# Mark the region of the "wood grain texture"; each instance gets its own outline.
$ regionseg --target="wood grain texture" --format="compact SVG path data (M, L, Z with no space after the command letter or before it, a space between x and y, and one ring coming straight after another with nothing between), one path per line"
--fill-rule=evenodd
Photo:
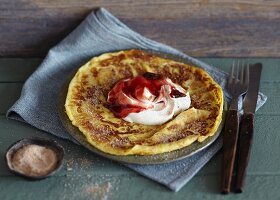
M63 200L74 200L78 199L85 200L122 200L127 199L148 200L155 200L159 199L164 200L180 200L184 199L205 200L261 200L265 199L274 200L278 200L280 197L278 185L280 181L280 176L249 176L248 181L252 184L247 187L247 191L240 195L229 195L226 199L224 195L217 194L217 187L219 176L214 176L194 177L187 187L181 188L183 189L176 193L171 192L162 186L154 183L141 176L90 176L83 175L79 176L75 175L71 175L64 177L53 177L42 181L34 182L28 182L17 177L1 177L0 188L1 197L5 200L23 200L21 199L35 200L39 197L45 200L52 200L56 199Z
M12 82L25 81L28 77L38 66L43 60L39 58L28 59L18 58L0 58L0 82L8 82L6 81ZM265 69L262 72L262 82L266 82L270 83L275 82L280 82L279 78L280 72L280 58L268 58L270 59L262 58L256 58L248 59L246 58L248 62L253 63L262 63ZM230 68L235 59L233 58L200 58L200 60L212 66L228 72L230 71Z
M239 119L237 110L230 110L230 108L227 112L227 116L223 133L223 155L222 166L221 187L221 191L223 194L227 194L231 191L231 187L233 172L234 170L235 158L237 146L238 137L239 123Z
M0 83L0 93L2 97L1 100L0 101L0 114L5 114L9 108L13 105L20 96L23 83ZM2 98L4 97L5 95L5 98Z
M267 102L259 111L258 109L257 115L266 115L270 116L279 115L280 111L279 103L280 101L280 93L279 95L280 87L280 81L278 82L262 82L261 84L260 91L269 97L268 98ZM5 114L7 110L17 99L20 95L23 84L23 82L24 81L12 83L14 82L7 82L1 83L1 79L0 82L0 95L2 95L6 97L4 98L0 98L0 114Z
M58 140L62 144L66 151L65 160L65 164L62 171L60 171L56 176L64 176L72 174L77 175L85 175L89 174L97 176L100 175L125 175L129 176L135 174L134 172L117 163L94 154L86 149L66 140L60 139L48 133L46 133L26 124L12 120L7 120L4 115L0 115L0 139L1 144L0 149L0 156L3 158L6 149L13 143L23 138L35 136ZM280 160L279 153L280 149L279 142L280 137L278 132L274 131L275 127L279 128L279 124L280 116L269 116L257 115L255 119L255 131L256 135L254 139L254 144L252 148L252 156L248 168L248 175L276 175L280 176L280 170L279 166ZM221 154L219 154L197 174L200 176L220 175L221 171ZM7 169L4 159L0 159L0 180L2 176L14 176ZM220 179L219 178L217 187L219 192Z
M8 58L0 58L0 95L5 94L5 98L0 99L0 114L4 114L7 110L16 100L20 94L21 88L24 82L31 74L43 60L38 58L34 59ZM257 114L268 115L278 115L280 112L280 108L278 104L280 101L280 93L279 95L280 87L280 59L275 59L256 58L252 59L249 59L249 62L254 63L263 63L262 79L260 87L260 91L266 94L268 97L267 103L257 112ZM218 68L225 71L229 71L231 65L234 60L233 58L201 58L202 61Z
M34 136L55 139L65 148L65 160L63 168L54 176L44 180L34 182L25 180L15 176L8 171L4 161L4 159L0 159L0 199L10 200L31 199L65 199L156 199L166 200L175 199L236 200L249 199L247 200L280 199L279 187L280 181L280 167L279 169L280 158L279 154L280 150L279 142L280 138L279 130L280 112L280 108L278 105L280 101L280 78L279 73L280 59L259 59L251 59L251 62L263 62L263 70L261 82L261 91L265 93L268 97L268 102L256 113L255 122L255 133L254 144L252 147L252 156L250 160L246 182L246 190L240 195L233 195L224 196L219 194L221 153L216 156L184 187L177 193L171 192L166 188L140 175L117 163L95 155L73 143L53 136L28 125L13 120L9 120L3 115L8 105L11 105L20 92L22 84L26 79L29 73L36 69L36 65L40 63L41 59L0 59L0 105L3 104L0 108L0 124L0 157L4 157L5 152L9 145L22 138ZM219 68L224 70L228 70L233 59L211 59L207 58L202 60ZM27 70L20 71L23 75L14 75L22 68ZM7 70L10 66L12 70Z
M236 182L234 190L240 194L243 190L245 183L247 168L250 158L252 145L253 141L254 131L254 114L250 113L244 113L241 120L240 133L239 131L238 151L236 159L237 159L237 163Z
M239 57L244 56L265 57L279 57L280 53L280 2L275 0L270 1L262 0L241 1L219 0L194 0L190 1L176 0L154 1L122 0L86 0L82 1L74 0L1 0L0 7L0 56L21 57L42 57L46 54L47 50L58 42L76 27L92 9L99 7L104 7L134 30L150 38L167 44L179 49L184 52L193 56L205 57L210 56L222 57L229 56Z
M41 63L41 59L27 59L25 60L21 59L1 58L0 61L0 81L1 83L6 82L22 82L26 80L35 70L39 65Z
M280 195L279 193L280 173L279 165L280 159L278 153L280 149L279 142L279 134L272 130L279 124L280 116L256 116L256 130L258 135L255 139L252 151L252 159L249 165L248 172L246 189L242 195L230 195L226 197L219 194L220 165L221 159L220 154L211 160L189 183L178 192L174 193L162 186L137 174L130 170L116 163L95 155L84 149L68 141L60 139L38 130L32 127L13 120L7 120L4 116L0 116L0 156L3 157L6 150L10 144L22 138L34 136L56 139L65 149L66 153L63 168L54 176L38 182L26 181L8 172L3 158L0 162L0 198L6 200L31 199L29 200L37 199L38 195L44 199L102 199L94 196L90 191L95 191L94 188L110 185L108 191L100 194L109 195L108 199L163 199L190 199L221 200L225 199L234 200L241 200L246 199L250 200L279 199ZM266 136L263 132L267 132L270 136ZM268 125L272 128L267 130Z

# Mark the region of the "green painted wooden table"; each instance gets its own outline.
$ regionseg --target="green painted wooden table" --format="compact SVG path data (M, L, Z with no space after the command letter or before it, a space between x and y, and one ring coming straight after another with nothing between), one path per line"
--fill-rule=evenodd
M280 158L279 154L280 150L280 135L279 131L280 125L280 108L278 104L280 101L280 59L251 59L252 62L262 62L264 66L261 82L261 91L268 96L268 102L257 112L255 120L255 136L251 160L249 166L246 187L242 194L230 194L226 196L219 193L220 179L220 172L221 152L216 156L184 187L179 192L175 193L164 187L136 173L117 163L100 157L91 153L85 149L68 141L62 140L28 125L15 121L6 119L5 114L7 110L15 101L19 97L22 85L26 79L36 68L42 59L21 59L9 58L11 59L0 58L0 156L3 158L6 150L9 145L22 138L33 136L37 136L55 139L61 143L65 149L66 153L63 167L58 173L51 177L40 181L28 181L12 174L8 171L4 159L0 160L0 200L33 199L125 199L201 199L257 199L276 200L280 199ZM219 68L227 71L233 59L227 58L220 59L216 58L203 58L202 60Z

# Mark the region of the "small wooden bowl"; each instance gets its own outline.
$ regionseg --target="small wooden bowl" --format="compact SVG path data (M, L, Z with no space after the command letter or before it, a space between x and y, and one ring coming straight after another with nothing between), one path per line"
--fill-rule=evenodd
M54 174L58 171L59 171L63 163L64 151L63 147L55 141L53 140L48 140L48 139L33 137L35 138L28 138L20 140L10 146L7 151L5 156L7 165L10 171L15 174L31 180L38 180L46 178L53 175ZM54 151L57 157L57 162L55 167L48 173L44 175L35 176L31 176L20 172L15 169L14 168L12 162L13 157L16 152L23 147L32 144L33 144L45 147L50 149Z

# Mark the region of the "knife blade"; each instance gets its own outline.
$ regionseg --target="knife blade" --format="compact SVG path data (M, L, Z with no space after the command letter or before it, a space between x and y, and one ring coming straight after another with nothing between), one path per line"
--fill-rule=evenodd
M249 67L249 83L248 90L244 99L243 104L244 109L244 113L255 113L256 105L258 96L260 79L262 69L262 65L261 63L257 63Z
M246 172L249 161L252 143L253 138L254 126L254 113L255 113L258 96L262 67L262 63L257 63L253 65L250 65L249 72L249 83L248 90L244 99L243 104L244 112L240 122L240 127L238 145L238 151L236 161L237 159L237 173L236 180L235 191L239 193L242 192L245 181Z

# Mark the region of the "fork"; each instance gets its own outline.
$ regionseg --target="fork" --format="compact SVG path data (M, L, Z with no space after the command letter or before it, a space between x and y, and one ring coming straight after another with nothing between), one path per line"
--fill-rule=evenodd
M222 193L225 194L229 193L231 184L236 152L238 137L239 126L238 105L238 99L247 92L249 81L249 66L243 60L242 64L238 59L237 63L233 62L230 75L227 84L227 88L232 97L226 120L225 125L223 140L223 152L222 175Z

